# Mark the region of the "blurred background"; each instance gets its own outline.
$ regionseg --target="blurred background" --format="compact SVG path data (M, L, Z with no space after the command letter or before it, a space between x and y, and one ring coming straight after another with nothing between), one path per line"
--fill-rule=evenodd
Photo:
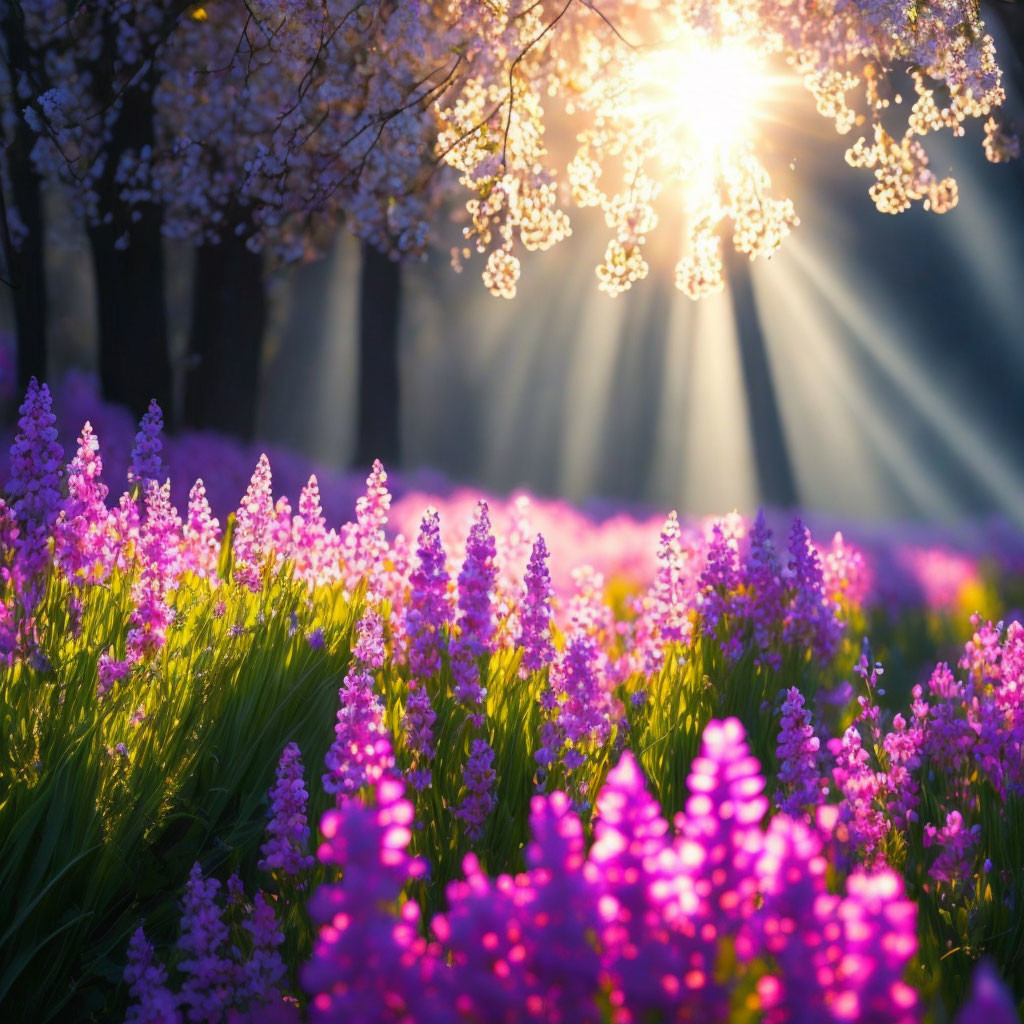
M701 514L795 506L848 519L954 521L997 514L1024 526L1024 163L988 164L982 151L980 125L961 140L945 134L929 139L933 170L957 178L960 205L941 217L916 208L897 217L878 214L867 194L871 173L845 166L846 140L814 112L810 99L774 139L792 174L780 190L794 198L801 224L769 262L732 259L725 293L695 303L672 286L679 228L664 222L653 235L650 276L614 300L599 292L593 269L608 239L601 215L576 214L572 237L549 252L526 255L517 299L493 299L480 282L477 263L456 275L447 252L459 239L456 225L424 262L393 267L340 228L324 259L274 272L270 279L252 429L259 440L288 446L328 466L365 468L377 454L392 468L432 468L453 479L503 493L519 487L580 502L607 499ZM47 377L55 382L70 368L96 369L96 307L88 246L64 235L48 249ZM195 254L179 244L165 244L173 392L169 419L184 423L181 380L197 367L187 354ZM1010 118L1022 124L1021 66L996 19L990 23L1007 77ZM0 324L11 332L10 292L0 292ZM396 362L381 338L397 338Z

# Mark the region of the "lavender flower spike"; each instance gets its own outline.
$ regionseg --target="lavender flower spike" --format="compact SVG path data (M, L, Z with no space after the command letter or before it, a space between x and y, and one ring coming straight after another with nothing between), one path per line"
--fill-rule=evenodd
M277 780L269 794L271 802L271 820L267 827L268 839L261 848L262 858L257 865L264 871L280 873L287 876L295 876L311 867L314 861L313 856L305 854L310 834L306 812L308 795L303 778L303 768L299 746L293 742L285 747L277 766Z

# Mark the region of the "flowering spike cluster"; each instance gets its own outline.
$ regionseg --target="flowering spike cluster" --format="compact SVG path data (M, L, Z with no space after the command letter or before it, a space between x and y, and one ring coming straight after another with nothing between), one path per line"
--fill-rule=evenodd
M371 664L359 660L357 655L353 660L339 693L340 707L335 728L335 739L325 757L326 772L322 777L323 789L334 795L339 806L367 785L373 785L390 774L395 764L390 736L384 721L384 709L375 691ZM357 639L356 652L361 652L374 659L383 652L379 617L371 611L360 622L361 631Z
M237 510L233 545L234 557L234 580L255 593L260 589L263 569L270 555L271 538L275 520L272 493L272 475L268 458L265 453L260 456L241 504Z
M871 767L869 752L863 747L861 733L856 725L851 725L845 732L841 740L831 740L829 746L835 756L833 775L837 791L841 795L840 818L846 828L850 847L857 851L860 860L870 867L880 863L883 853L882 845L890 825L885 813L887 776Z
M407 744L416 759L411 778L415 788L420 791L431 784L429 763L435 755L433 728L436 717L427 688L427 680L440 672L443 631L450 626L450 609L448 589L450 579L440 535L440 522L436 509L427 508L420 523L415 565L409 576L409 596L405 619L405 634L408 642L409 692L402 724Z
M140 569L132 590L133 606L126 646L128 661L134 663L152 656L164 646L167 631L173 620L174 614L169 602L169 593L175 587L181 563L181 520L171 503L169 482L162 485L150 481L147 486L146 497L147 515L141 530L139 558Z
M294 534L292 543L296 575L310 585L324 581L336 572L336 567L333 563L333 546L322 511L319 486L316 475L311 475L300 494L298 515L294 518Z
M781 637L781 625L783 616L784 594L781 569L771 530L767 527L763 509L760 509L750 534L749 551L745 565L746 583L749 591L746 604L746 611L753 628L753 637L761 661L777 670L782 665L778 647Z
M349 587L353 587L364 576L368 581L369 593L379 598L384 596L379 593L388 545L385 532L391 501L391 496L387 486L387 474L379 460L375 460L366 481L366 492L356 502L356 522L347 537L345 553Z
M694 597L692 580L687 578L685 567L689 552L683 547L677 513L673 510L668 517L661 531L657 555L658 567L651 593L650 628L649 644L646 650L645 669L652 674L660 669L666 644L688 643L692 636L692 622L689 613Z
M130 485L136 485L143 493L151 482L162 483L168 474L161 460L163 420L161 409L154 398L150 403L147 411L140 420L139 428L131 455L131 462L128 472L128 481Z
M977 824L967 829L962 815L957 809L946 814L946 823L940 829L931 824L925 824L923 832L923 843L926 848L934 846L939 848L939 855L929 869L929 876L940 882L962 885L969 883L972 877L976 851L980 838L981 826Z
M219 565L221 532L219 521L212 514L203 480L199 477L189 492L188 517L184 527L185 560L189 569L198 575L211 580L216 579Z
M182 1018L178 1008L178 1000L166 986L167 970L155 960L153 947L146 938L143 928L139 927L133 935L128 946L124 978L129 987L132 1003L125 1018L125 1024L180 1024Z
M47 543L49 534L58 514L61 500L60 481L63 470L63 450L57 440L56 417L52 411L51 395L46 384L40 384L33 376L19 411L18 431L10 450L10 476L7 489L10 505L18 530L15 547L15 583L24 607L30 610L35 607L39 594L39 578L48 563Z
M242 970L242 975L235 998L241 1004L269 1004L279 996L282 984L286 979L287 969L281 957L280 948L285 938L279 928L273 905L267 902L262 892L258 892L254 898L251 913L243 923L243 927L250 937L252 944L252 951Z
M565 649L554 665L540 701L546 720L541 733L541 744L535 755L537 762L548 771L559 761L569 774L582 767L590 753L605 743L611 730L611 701L600 670L597 643L593 636L578 630L570 638Z
M288 876L297 876L312 866L314 858L306 853L310 832L307 822L306 811L308 796L304 783L301 753L298 745L293 742L286 745L279 760L276 773L276 782L270 791L270 821L267 827L268 838L261 848L262 857L258 865L262 870Z
M797 688L793 687L784 692L777 749L779 789L776 794L776 805L780 811L794 818L804 817L807 821L828 791L828 786L822 782L818 765L820 753L820 740L814 733L809 712L806 708L803 696Z
M465 558L458 579L459 609L457 624L458 632L451 645L451 667L454 680L454 697L471 711L474 722L478 728L482 723L486 690L481 686L478 659L494 649L495 623L493 607L494 589L497 578L496 547L490 524L487 503L480 500L467 542Z
M526 673L537 671L551 664L555 653L551 635L551 599L552 595L551 578L547 566L549 554L542 535L538 534L532 549L524 580L524 589L520 619L521 627L519 644L523 649L521 672Z
M404 798L402 784L386 777L375 786L376 808L369 808L354 800L324 815L319 826L325 840L317 854L322 863L343 867L344 883L319 886L308 905L308 912L319 930L311 961L302 968L301 983L310 995L310 1017L317 1024L340 1020L359 1021L417 1019L430 993L430 972L437 950L420 938L417 902L407 901L398 920L385 909L395 903L407 879L424 873L425 865L406 854L414 815L412 805Z
M738 595L740 580L739 558L735 540L727 534L720 523L714 523L711 544L700 580L699 606L703 631L721 645L727 657L736 658L739 653L739 639L734 631L727 630L728 620L741 609Z
M198 861L190 872L182 908L181 933L177 946L185 956L178 967L186 979L181 990L181 1002L186 1007L185 1018L189 1021L205 1021L217 1019L232 999L238 979L237 967L227 956L228 930L215 899L221 884L214 878L204 879Z
M471 744L470 753L463 770L463 783L466 790L466 796L462 803L455 809L455 816L464 822L468 838L473 841L478 841L483 838L486 822L496 803L493 791L496 776L493 769L494 753L487 741L482 739L474 739Z
M318 888L308 908L320 930L312 960L301 973L314 1021L377 1020L600 1021L609 1002L619 1020L727 1020L741 993L748 1007L770 1022L874 1020L882 1024L911 1024L920 1018L917 997L902 979L916 948L916 905L905 900L894 872L853 873L840 893L827 891L821 837L802 823L780 814L763 833L763 783L738 721L710 722L689 783L692 796L672 835L632 755L625 751L598 796L594 843L587 852L581 824L564 792L533 797L525 873L489 878L471 853L463 862L463 878L447 885L445 913L434 918L425 933L413 899L394 910L399 891L425 867L408 856L413 811L399 783L385 779L376 788L376 808L352 800L323 818L320 860L344 868L344 882ZM728 950L730 970L717 969Z
M102 467L98 438L94 434L90 423L86 422L79 437L76 455L67 468L68 496L54 530L54 557L66 575L76 583L102 583L113 569L116 553L116 537L114 524L106 505L108 489L101 479Z
M495 629L493 598L497 574L495 541L491 529L487 503L480 500L467 541L465 558L458 579L458 595L459 611L457 623L459 628L459 646L475 658L492 650Z
M783 628L783 643L812 650L822 661L828 661L836 651L842 629L837 606L826 596L821 561L811 542L809 530L799 518L795 518L791 532L789 547L790 555L787 577L792 593Z
M356 624L356 643L351 654L355 660L371 669L377 670L383 666L387 657L381 614L374 607L369 606Z

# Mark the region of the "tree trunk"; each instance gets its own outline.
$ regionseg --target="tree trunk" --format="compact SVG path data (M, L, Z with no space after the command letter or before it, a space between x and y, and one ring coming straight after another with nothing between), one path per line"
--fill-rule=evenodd
M362 263L360 288L358 416L355 459L357 467L366 468L377 458L389 467L400 464L399 418L400 389L398 349L398 331L401 294L401 266L365 243L362 248Z
M216 430L249 440L253 437L258 400L259 380L266 314L262 256L249 251L243 239L231 234L218 245L204 244L196 252L188 369L185 387L184 416L187 426Z
M94 265L97 305L101 393L105 400L128 406L138 418L144 413L151 399L156 398L168 423L173 413L172 383L166 319L163 245L159 214L146 209L141 220L132 226L129 245L118 247L118 229L109 225L90 227L89 233Z
M44 381L47 373L46 328L46 287L44 253L44 225L40 179L32 166L30 154L36 138L19 111L15 119L14 132L6 151L6 166L14 212L25 231L24 237L12 239L9 211L3 209L3 237L9 282L12 287L16 335L17 380L19 391L24 393L32 376ZM5 42L9 79L14 83L29 64L29 55L22 21L14 4L8 6L0 23L0 31Z
M100 379L103 398L129 407L140 417L152 398L158 400L168 426L173 426L173 393L166 312L165 271L162 231L163 207L155 203L124 203L114 177L122 155L152 145L154 139L152 81L145 79L125 90L120 113L113 127L100 188L102 210L109 211L110 222L88 227L94 262L98 319Z

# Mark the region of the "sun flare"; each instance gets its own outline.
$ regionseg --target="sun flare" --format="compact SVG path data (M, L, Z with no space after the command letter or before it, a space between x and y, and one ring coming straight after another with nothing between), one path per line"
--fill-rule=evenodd
M646 114L663 118L665 126L683 142L705 155L726 156L750 140L758 113L758 102L767 89L763 57L754 50L743 46L723 46L714 48L664 49L645 54L636 64L634 72L639 104Z

